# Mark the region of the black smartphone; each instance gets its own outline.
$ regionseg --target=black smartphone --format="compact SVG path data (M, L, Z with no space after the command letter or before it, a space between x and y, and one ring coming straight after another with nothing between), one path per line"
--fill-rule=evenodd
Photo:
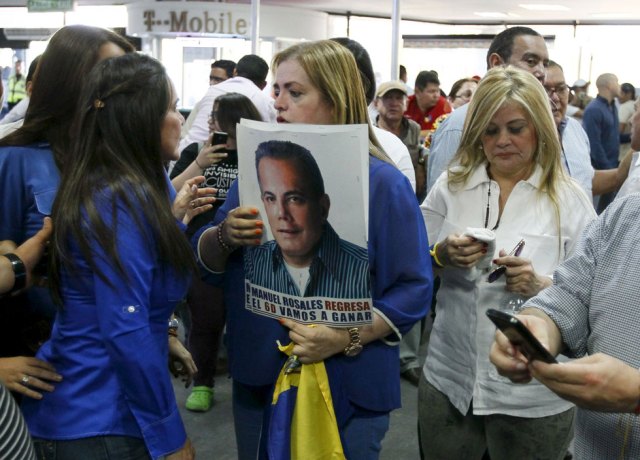
M547 363L557 363L556 359L549 352L537 339L522 322L519 321L515 316L503 311L493 309L489 309L486 314L489 318L507 337L514 346L517 346L524 356L531 361L536 360L540 360Z
M223 132L215 131L212 136L211 146L212 144L212 146L216 145L225 144L227 143L228 135L227 133Z

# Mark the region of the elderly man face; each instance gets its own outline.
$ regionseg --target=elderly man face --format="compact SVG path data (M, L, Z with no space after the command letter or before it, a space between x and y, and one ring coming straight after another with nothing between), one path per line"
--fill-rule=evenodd
M316 251L316 247L322 236L323 226L327 219L329 208L329 199L326 194L319 196L312 191L307 180L294 161L269 158L262 158L258 166L258 175L262 199L267 215L271 230L285 260L288 264L298 268L307 267L311 264Z
M566 115L569 97L569 88L566 83L563 71L560 67L553 65L548 68L544 85L544 87L548 95L551 102L552 111L555 123L559 125Z
M396 90L391 90L380 97L376 98L376 107L381 117L389 124L394 124L402 120L404 112L406 109L406 95L402 91Z

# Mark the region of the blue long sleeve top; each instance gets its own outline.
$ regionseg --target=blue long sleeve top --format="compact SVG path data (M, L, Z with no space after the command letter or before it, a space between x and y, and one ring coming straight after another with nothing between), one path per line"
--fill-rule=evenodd
M619 146L620 145L618 112L614 102L610 103L601 96L598 96L591 101L584 111L583 120L583 126L588 136L591 149L591 158L593 167L598 170L615 168L618 166Z
M336 390L334 383L339 380L341 394L357 407L370 411L387 412L400 406L399 358L397 345L400 335L408 331L414 323L426 315L430 306L432 290L432 275L426 231L414 194L407 179L393 166L371 157L369 165L369 230L368 253L374 310L390 323L393 333L387 338L368 343L360 354L352 358L339 354L330 357L325 360L333 394ZM241 383L252 385L267 385L275 383L285 357L276 347L276 342L289 343L288 330L279 324L277 320L252 313L244 307L244 275L242 250L236 250L230 257L224 274L207 273L204 279L213 284L224 285L225 301L227 309L227 341L231 377ZM229 211L239 206L237 181L232 187L225 203L219 210L213 222L199 230L192 239L196 251L200 236L225 218Z
M107 225L117 224L116 239L117 252L125 271L124 275L119 271L100 243L94 240L91 245L95 263L110 282L104 280L92 269L75 242L71 240L71 257L77 262L77 272L71 272L64 266L61 275L61 291L64 307L58 312L50 340L39 350L37 357L52 364L63 377L53 393L45 393L42 400L24 399L23 410L31 435L45 439L68 440L94 436L121 435L142 438L152 458L158 458L180 449L186 441L186 433L179 414L167 366L168 347L167 322L177 303L185 294L189 277L177 274L159 258L153 233L142 217L142 230L122 203L117 201L115 214L111 213L113 198L105 190L97 193L97 208Z
M19 245L32 236L42 227L44 217L50 215L60 179L58 170L49 144L44 142L27 146L12 146L0 148L0 194L3 200L0 210L0 240L10 240ZM51 318L56 311L47 288L33 287L27 291L28 305L23 306Z

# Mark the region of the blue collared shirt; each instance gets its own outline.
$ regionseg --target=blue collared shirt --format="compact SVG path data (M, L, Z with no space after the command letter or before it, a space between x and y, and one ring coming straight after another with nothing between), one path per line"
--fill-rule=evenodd
M614 102L610 103L601 96L596 96L587 106L584 111L583 120L583 126L589 138L591 150L591 159L593 167L598 170L615 168L618 166L619 146L620 146L618 112Z
M63 381L55 385L55 392L44 394L42 401L24 398L22 407L30 432L34 437L59 440L69 440L97 436L119 435L143 438L151 456L155 459L180 449L186 441L186 434L177 406L167 366L168 347L167 322L177 303L186 293L189 278L176 273L165 263L160 261L151 224L139 216L133 216L119 200L112 215L112 199L107 192L95 204L106 225L117 224L116 247L125 275L120 272L101 244L94 240L91 244L94 261L108 281L98 276L81 253L76 243L71 240L71 256L77 264L77 273L62 267L61 287L64 306L57 314L51 337L39 350L37 357L52 364L63 377Z

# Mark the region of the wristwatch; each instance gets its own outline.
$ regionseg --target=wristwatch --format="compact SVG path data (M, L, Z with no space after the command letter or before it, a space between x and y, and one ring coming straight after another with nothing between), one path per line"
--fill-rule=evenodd
M347 329L350 337L350 342L344 350L344 354L349 357L353 357L357 355L362 351L363 347L360 336L359 329L359 328L355 327Z
M14 275L14 285L10 292L16 292L23 289L26 285L26 269L24 264L22 260L15 254L11 253L7 253L2 255L7 258L11 262L12 268Z

